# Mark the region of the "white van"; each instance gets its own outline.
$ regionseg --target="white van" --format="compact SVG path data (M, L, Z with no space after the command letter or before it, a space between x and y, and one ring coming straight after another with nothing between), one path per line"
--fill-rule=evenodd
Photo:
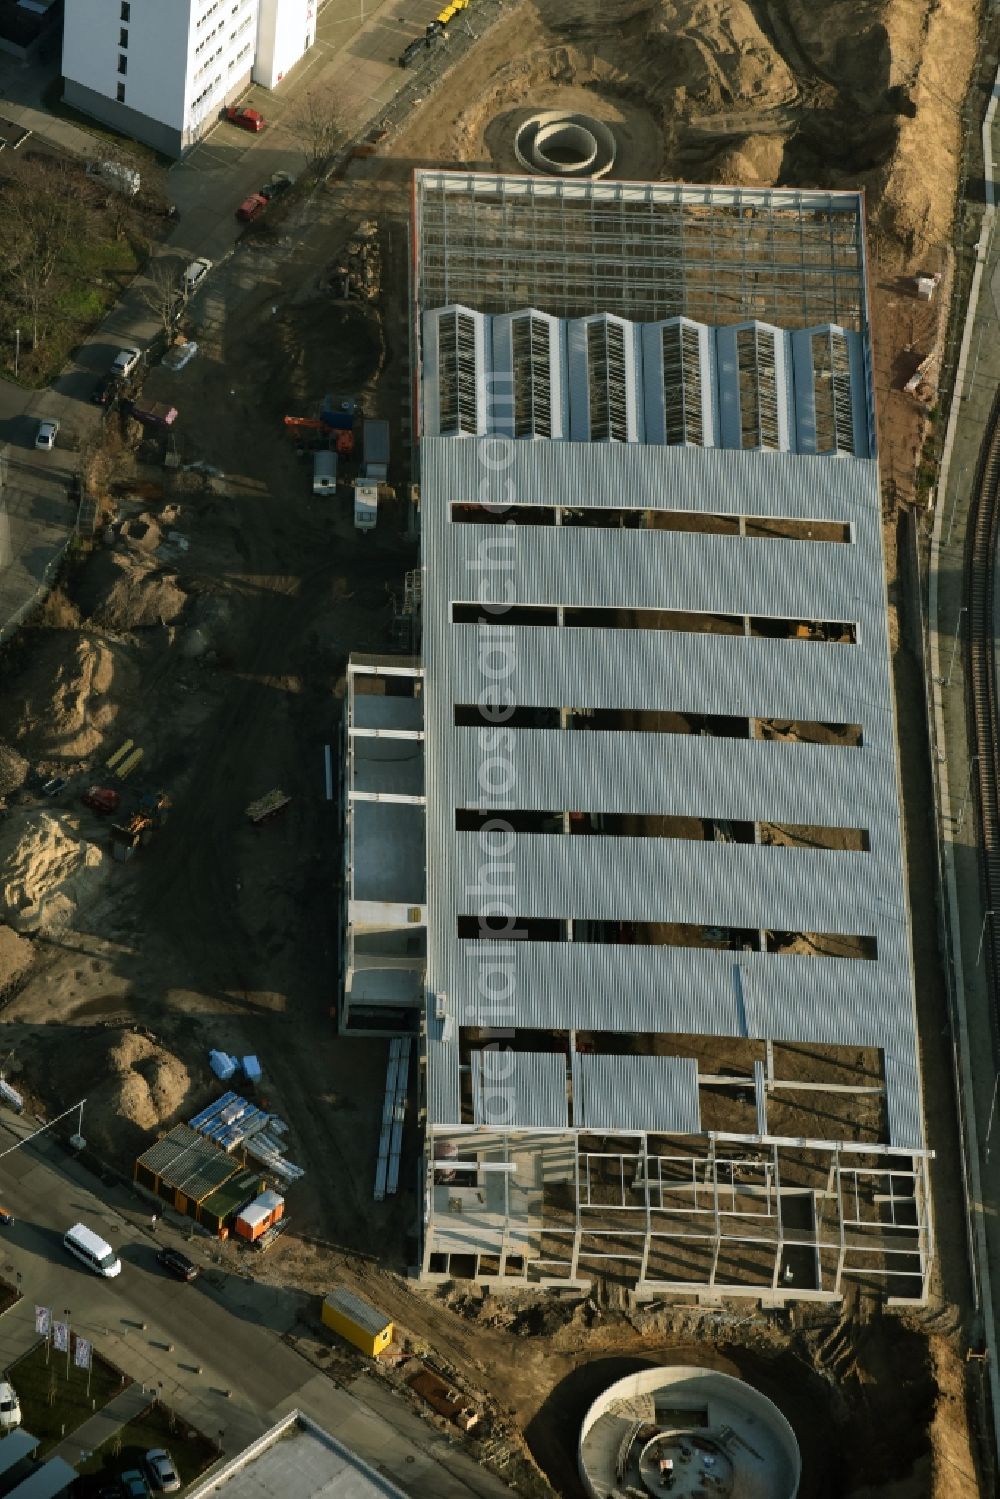
M17 1394L9 1382L4 1381L0 1383L0 1433L14 1428L21 1424L21 1410Z
M108 160L89 162L86 169L88 174L99 178L112 188L130 197L135 197L141 189L141 177L139 172L122 163Z
M112 1278L120 1274L122 1267L119 1259L109 1244L82 1223L77 1223L64 1235L64 1247L90 1268L103 1277Z

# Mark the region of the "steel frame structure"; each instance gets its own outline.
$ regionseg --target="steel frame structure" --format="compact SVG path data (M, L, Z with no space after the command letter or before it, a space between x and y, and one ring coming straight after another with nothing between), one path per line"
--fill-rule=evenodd
M934 1248L927 1152L901 1152L877 1145L712 1133L696 1138L641 1133L597 1139L578 1133L465 1132L436 1127L425 1160L425 1198L429 1208L422 1269L424 1279L446 1281L459 1271L484 1284L511 1289L523 1284L586 1289L596 1275L618 1275L640 1299L668 1293L711 1302L725 1295L781 1304L789 1300L839 1301L848 1286L883 1286L889 1305L923 1302ZM442 1177L460 1177L464 1191L483 1197L487 1174L498 1198L493 1222L472 1227L460 1247L437 1251L462 1200ZM548 1186L540 1211L526 1231L515 1228L518 1215L513 1198L520 1163L533 1152L540 1156ZM564 1160L561 1178L544 1168L545 1153Z

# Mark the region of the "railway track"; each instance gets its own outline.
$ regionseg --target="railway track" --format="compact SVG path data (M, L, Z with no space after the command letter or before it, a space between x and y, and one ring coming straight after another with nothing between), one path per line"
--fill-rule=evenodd
M976 470L965 562L965 594L968 612L966 659L967 708L973 752L980 834L981 875L985 911L997 914L988 918L982 938L988 965L991 1031L995 1058L1000 1059L1000 796L1000 738L994 624L997 564L996 554L1000 519L1000 390L995 397Z

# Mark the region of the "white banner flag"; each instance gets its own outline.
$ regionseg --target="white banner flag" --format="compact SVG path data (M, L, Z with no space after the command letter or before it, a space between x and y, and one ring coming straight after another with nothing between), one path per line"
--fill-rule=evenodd
M52 1324L52 1338L53 1346L57 1351L64 1352L68 1352L69 1336L69 1325L65 1322L55 1320Z
M40 1336L47 1337L49 1336L51 1325L51 1312L48 1307L35 1305L35 1327L36 1331Z
M81 1369L90 1369L92 1359L92 1343L88 1340L77 1336L76 1338L73 1363Z

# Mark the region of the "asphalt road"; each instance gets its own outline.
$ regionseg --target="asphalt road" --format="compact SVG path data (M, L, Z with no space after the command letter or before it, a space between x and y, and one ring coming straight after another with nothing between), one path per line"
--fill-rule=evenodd
M57 1139L45 1136L0 1158L0 1195L16 1222L0 1231L0 1272L13 1284L19 1275L24 1299L0 1318L0 1366L4 1367L35 1343L34 1306L48 1306L55 1317L68 1316L74 1330L93 1340L96 1350L160 1395L171 1407L233 1453L292 1408L302 1409L412 1495L448 1499L508 1497L511 1492L401 1402L377 1377L362 1375L345 1390L281 1340L296 1318L296 1301L280 1288L259 1285L212 1269L204 1253L161 1222L154 1235L146 1202L122 1189L101 1187ZM62 1249L62 1235L76 1220L85 1222L115 1247L124 1265L120 1276L107 1282L89 1271ZM173 1243L206 1264L206 1274L189 1286L167 1277L155 1261L161 1243ZM26 1125L7 1116L0 1125L0 1151L15 1143Z

